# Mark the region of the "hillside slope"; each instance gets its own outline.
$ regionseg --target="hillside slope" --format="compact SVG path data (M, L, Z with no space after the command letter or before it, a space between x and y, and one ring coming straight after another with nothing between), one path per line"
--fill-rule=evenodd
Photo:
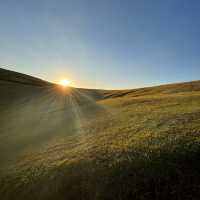
M8 81L11 82L21 84L31 85L36 86L43 86L51 84L50 82L45 81L38 78L33 77L28 75L17 72L12 71L1 68L0 69L0 78L1 84L3 81L8 82Z
M200 199L200 163L199 159L200 153L200 81L196 81L187 83L173 84L132 90L116 91L94 90L69 88L65 90L53 84L43 86L29 85L4 80L0 84L0 108L1 112L0 119L1 123L0 130L0 197L5 200L10 199L30 200L35 199L82 200L138 199L142 200L157 199Z

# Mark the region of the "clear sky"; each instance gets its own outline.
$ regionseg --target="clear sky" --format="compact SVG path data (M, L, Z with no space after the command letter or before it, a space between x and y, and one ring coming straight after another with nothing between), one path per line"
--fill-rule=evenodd
M6 68L36 76L47 80L56 82L63 78L67 78L71 80L74 86L80 87L97 88L133 88L175 82L194 80L200 79L200 0L191 0L0 0L0 66Z

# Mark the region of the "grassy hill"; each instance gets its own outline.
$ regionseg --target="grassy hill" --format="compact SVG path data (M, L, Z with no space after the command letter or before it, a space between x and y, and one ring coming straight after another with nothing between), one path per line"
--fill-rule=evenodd
M12 199L20 200L35 199L62 200L66 199L73 200L109 200L113 199L120 200L134 199L138 200L161 199L200 199L200 81L151 87L131 90L113 91L70 88L64 89L57 85L28 76L10 71L0 70L0 123L0 198L5 200Z

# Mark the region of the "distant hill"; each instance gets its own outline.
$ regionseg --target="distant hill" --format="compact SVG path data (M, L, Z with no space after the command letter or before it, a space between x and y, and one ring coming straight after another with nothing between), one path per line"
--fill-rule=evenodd
M123 90L117 90L109 91L107 94L105 91L105 95L104 98L110 98L128 96L135 97L139 96L152 95L161 94L159 95L178 93L189 92L196 91L200 91L200 81L193 81L189 82L185 82L181 83L169 84L157 86L141 88L137 89Z
M141 96L157 94L168 94L185 92L200 91L200 81L190 81L192 82L177 83L173 84L169 84L157 86L141 88L137 89L119 90L106 90L94 89L76 88L80 91L92 96L92 97L96 99L121 97L126 96L130 96L134 97ZM39 86L56 86L56 84L28 75L21 73L0 68L0 82L4 81L9 82L17 83L26 85Z

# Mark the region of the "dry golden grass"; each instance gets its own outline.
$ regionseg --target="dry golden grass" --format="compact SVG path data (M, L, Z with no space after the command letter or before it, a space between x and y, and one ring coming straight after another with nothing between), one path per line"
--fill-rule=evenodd
M48 87L40 87L0 81L0 91L3 95L0 106L1 112L0 173L0 199L31 199L60 199L78 200L137 199L200 199L200 163L199 159L200 153L200 81L124 91L105 91L77 89L69 89L69 91L63 91L54 86Z

